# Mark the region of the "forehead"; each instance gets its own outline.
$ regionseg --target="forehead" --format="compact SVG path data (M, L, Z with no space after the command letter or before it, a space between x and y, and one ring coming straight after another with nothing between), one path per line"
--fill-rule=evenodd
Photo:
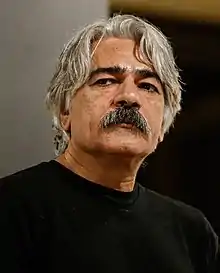
M146 63L141 62L139 58L139 47L133 40L129 39L121 38L116 38L112 37L110 38L106 38L101 41L98 45L94 45L95 51L92 60L92 68L103 67L110 67L120 65L121 67L125 67L129 68L133 70L140 68L146 68L151 69L150 61L149 63L146 59Z

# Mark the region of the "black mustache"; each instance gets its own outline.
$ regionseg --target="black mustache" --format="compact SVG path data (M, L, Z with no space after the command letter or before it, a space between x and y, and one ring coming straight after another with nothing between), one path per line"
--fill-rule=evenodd
M134 126L143 133L145 134L149 134L150 130L151 131L149 126L145 119L140 113L137 108L131 107L119 107L114 110L110 112L105 116L102 118L100 126L104 129L109 127L110 125L126 123L124 124L130 124Z

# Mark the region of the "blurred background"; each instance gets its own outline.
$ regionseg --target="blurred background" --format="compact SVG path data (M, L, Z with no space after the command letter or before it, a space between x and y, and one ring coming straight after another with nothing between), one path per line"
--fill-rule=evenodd
M22 0L18 1L8 0L2 0L0 12L0 80L1 84L0 95L0 177L53 157L51 124L50 117L45 108L43 102L48 84L53 72L60 50L70 37L74 30L101 17L105 18L115 13L133 13L149 20L161 29L169 38L174 48L177 63L181 70L182 79L185 84L183 96L182 113L177 117L175 126L166 137L155 153L148 158L146 167L139 172L138 180L150 188L164 194L183 201L196 207L203 211L213 226L218 235L220 235L220 220L218 209L220 207L219 164L220 144L220 45L220 0L203 1L199 0L159 0L155 1L139 0L82 0L78 1L66 0L42 0L34 1Z

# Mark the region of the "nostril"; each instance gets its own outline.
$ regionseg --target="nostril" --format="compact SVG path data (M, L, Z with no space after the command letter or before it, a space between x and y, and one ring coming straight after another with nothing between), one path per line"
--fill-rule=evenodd
M139 103L125 100L121 100L117 102L116 106L118 107L131 108L135 108L139 109L140 108L140 104Z
M133 102L132 105L132 107L137 108L138 108L139 110L140 106L137 102Z
M120 107L122 107L129 106L129 105L128 101L125 100L121 100L117 102L117 106Z

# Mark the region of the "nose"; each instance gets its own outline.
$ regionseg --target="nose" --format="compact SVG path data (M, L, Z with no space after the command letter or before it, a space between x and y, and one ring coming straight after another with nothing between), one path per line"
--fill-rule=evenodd
M137 88L136 84L134 83L132 79L125 81L120 85L118 92L115 97L114 102L115 106L118 107L129 107L127 108L133 107L139 109L140 109L141 106L140 99Z

